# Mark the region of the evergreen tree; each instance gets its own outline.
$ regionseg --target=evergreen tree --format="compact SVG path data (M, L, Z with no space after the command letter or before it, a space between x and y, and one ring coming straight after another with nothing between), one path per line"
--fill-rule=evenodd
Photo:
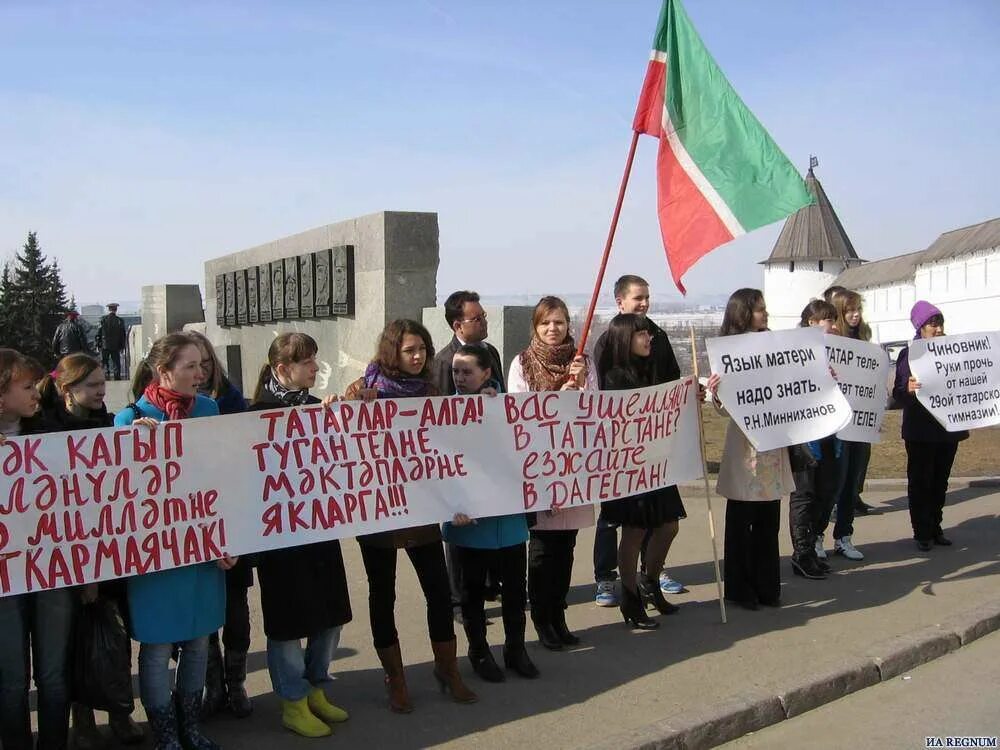
M47 263L39 245L36 232L30 232L21 253L16 254L11 273L9 268L5 275L0 304L0 334L7 345L37 359L46 367L55 363L52 349L52 339L56 328L69 307L57 262Z

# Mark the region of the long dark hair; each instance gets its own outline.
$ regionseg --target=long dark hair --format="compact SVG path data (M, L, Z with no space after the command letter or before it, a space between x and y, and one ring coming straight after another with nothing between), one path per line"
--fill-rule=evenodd
M763 294L760 290L751 288L741 288L732 293L727 304L719 334L721 336L736 335L751 332L754 310L764 299Z
M426 328L416 321L409 319L398 319L388 323L377 341L375 356L373 362L377 364L383 375L394 379L413 376L403 373L400 367L400 350L404 335L409 334L419 336L422 340L426 349L425 362L422 370L416 377L426 380L429 379L434 353L433 343L430 335Z
M806 305L801 314L800 327L808 327L810 322L826 320L837 320L837 311L833 304L822 299L813 299Z
M318 352L318 344L312 337L303 333L293 332L279 334L272 342L268 350L267 361L261 368L252 398L252 402L259 402L264 392L264 386L271 370L281 364L289 365L307 360L315 356Z
M651 357L637 357L632 352L632 340L635 333L649 330L649 321L643 316L629 313L616 315L609 323L601 370L607 372L613 369L625 370L637 383L648 379Z

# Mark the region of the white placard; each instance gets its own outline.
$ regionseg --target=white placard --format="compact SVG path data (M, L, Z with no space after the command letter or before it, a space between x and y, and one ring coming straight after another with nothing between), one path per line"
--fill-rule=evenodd
M888 380L891 366L887 354L879 345L828 333L825 338L828 360L835 373L838 384L852 409L851 421L836 434L840 439L858 442L877 443L881 441L881 428L888 399Z
M917 399L947 431L954 432L1000 424L1000 331L946 336L914 340L909 346L909 361L911 372L922 386L916 393Z
M706 345L712 370L721 376L718 394L724 407L757 450L763 451L811 441L836 433L851 421L852 410L830 372L823 333L816 327L772 332L768 331L706 339Z

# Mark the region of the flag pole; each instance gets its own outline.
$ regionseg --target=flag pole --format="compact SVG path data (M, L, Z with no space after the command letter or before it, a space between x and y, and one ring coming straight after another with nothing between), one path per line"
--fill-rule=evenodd
M601 263L596 280L585 322L582 328L577 351L577 355L582 354L586 345L612 246L637 146L639 131L633 131L633 135L627 158L625 167L618 194L617 201L612 218Z
M699 441L703 472L704 487L707 506L709 530L713 554L715 578L722 622L724 624L728 623L722 586L711 495L708 477L707 463L705 457L705 438L701 400L699 399L698 410ZM690 341L694 376L697 384L699 371L693 324L689 323Z

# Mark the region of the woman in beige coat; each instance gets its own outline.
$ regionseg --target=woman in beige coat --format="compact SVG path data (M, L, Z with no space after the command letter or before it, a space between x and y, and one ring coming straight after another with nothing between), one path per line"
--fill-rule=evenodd
M787 450L783 448L757 452L734 422L729 420L716 491L727 499L724 552L725 598L747 609L756 610L760 605L780 607L779 535L781 498L789 494L794 486ZM739 289L729 299L720 332L721 337L767 330L767 314L763 294L757 289ZM707 382L716 408L725 413L716 393L721 376L714 373Z

